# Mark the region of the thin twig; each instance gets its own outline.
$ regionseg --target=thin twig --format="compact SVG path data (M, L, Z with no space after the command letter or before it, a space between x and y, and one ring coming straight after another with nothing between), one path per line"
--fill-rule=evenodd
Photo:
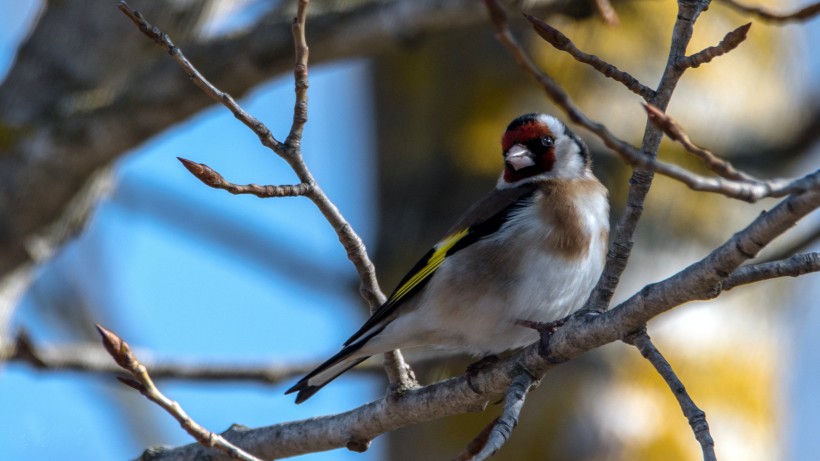
M817 180L817 171L801 178L791 179L773 179L763 180L736 169L727 161L719 158L709 151L694 144L680 125L672 118L659 109L648 103L642 103L651 122L661 129L669 138L680 143L687 151L702 160L709 169L728 181L717 178L702 178L696 179L686 175L687 171L675 166L658 162L650 167L663 174L677 179L686 184L694 190L706 190L706 188L718 188L723 189L723 194L727 196L750 202L755 202L763 198L772 197L781 197L811 187L811 183Z
M750 175L735 169L729 162L714 155L713 153L698 146L693 143L683 128L670 116L656 107L647 103L642 104L647 113L650 121L660 128L671 140L679 142L687 151L703 161L707 168L725 178L729 179L745 181L761 181Z
M283 157L287 157L291 154L272 134L263 123L242 109L232 96L218 89L199 72L172 41L169 36L156 27L152 25L137 11L133 9L124 1L120 1L118 7L139 29L143 33L168 52L189 77L192 83L199 88L214 100L221 103L231 111L237 119L250 128L258 135L262 144L270 148Z
M254 184L244 185L238 185L225 180L223 176L205 164L195 162L182 158L178 157L178 160L198 179L210 187L225 190L233 194L251 194L261 198L269 198L302 196L306 195L311 189L310 185L303 183L295 185L268 185L262 186Z
M632 238L643 209L643 205L655 172L678 180L694 190L711 192L754 203L764 197L780 197L812 187L817 178L814 174L792 181L757 183L741 182L718 178L703 177L676 165L658 161L655 157L663 135L660 129L648 121L640 151L614 135L604 125L589 118L572 102L569 96L553 79L538 68L529 57L509 30L503 8L494 0L484 0L497 38L508 50L519 66L537 81L551 100L563 110L572 121L590 130L623 159L636 168L630 180L630 187L625 208L613 231L606 266L597 286L586 304L590 310L606 310L630 255L633 244ZM685 51L692 37L694 22L705 7L707 2L678 1L679 8L676 22L674 26L667 64L658 87L648 102L662 109L666 107L679 80L687 67L680 64L685 57Z
M152 370L152 377L157 380L166 379L180 379L213 382L240 381L273 384L301 375L315 368L316 362L308 362L297 364L265 363L243 365L207 363L182 360L157 359L149 351L140 351L143 358L142 363ZM98 344L76 344L56 346L46 346L36 345L26 332L22 331L17 333L15 342L0 347L0 362L10 362L27 363L39 370L67 370L111 374L122 371ZM373 366L367 365L355 368L357 372L367 370L372 372L377 369Z
M214 87L185 57L180 49L174 45L168 36L146 21L139 12L130 8L123 0L119 4L119 9L135 23L141 31L170 54L190 77L194 84L216 101L224 105L259 137L262 143L286 160L302 183L293 187L314 203L337 234L339 240L357 271L360 281L360 294L367 301L372 313L387 300L378 284L374 266L368 255L363 241L314 179L303 158L301 151L301 133L307 118L307 95L308 81L307 66L308 52L304 31L307 0L300 0L297 16L292 23L296 52L295 81L296 100L292 128L285 144L277 141L266 126L243 110L230 95ZM416 385L399 351L393 351L386 354L386 373L392 386L400 389L412 388Z
M377 308L384 302L385 298L378 285L372 263L367 255L363 242L314 180L301 155L300 143L292 139L290 144L283 144L276 140L264 124L244 111L231 96L215 87L201 75L199 71L185 58L181 50L175 46L168 36L146 21L139 12L131 8L122 0L119 4L119 9L131 19L142 32L171 54L196 86L216 101L224 105L241 121L259 136L261 142L282 157L290 164L302 183L308 185L309 190L306 194L317 206L336 232L347 253L348 257L357 269L362 284L361 292L370 305L371 310ZM299 116L294 114L295 126L297 133ZM300 58L307 59L307 52ZM297 20L295 24L305 23ZM297 88L297 100L300 93ZM304 80L307 76L305 67Z
M518 424L520 413L524 403L528 390L535 380L527 371L522 370L514 376L505 397L504 409L501 416L496 419L490 432L487 437L486 443L473 459L476 461L481 461L487 459L500 449L509 438L513 430Z
M747 23L728 33L718 45L706 48L690 56L684 57L677 61L678 66L689 68L695 68L731 51L741 44L746 38L752 23Z
M781 23L793 21L806 21L820 13L820 2L810 4L792 13L778 13L762 7L752 6L748 6L740 3L735 0L718 0L730 7L742 13L755 15L764 20L775 23Z
M644 85L636 78L624 71L594 55L588 54L578 49L568 37L558 30L538 18L526 13L522 13L531 24L536 33L558 50L565 51L578 61L589 65L605 76L621 83L628 89L646 100L653 97L655 92L650 88Z
M135 379L117 377L119 381L138 391L147 398L157 404L177 420L185 431L189 433L195 440L205 447L218 449L232 458L247 461L261 461L260 459L234 445L218 434L209 431L191 419L178 403L165 397L155 386L145 366L141 364L137 358L132 352L129 345L115 334L99 325L96 325L106 349L119 366L130 373Z
M654 178L654 169L644 167L635 169L630 177L626 205L611 234L608 254L605 268L587 302L587 309L601 311L607 309L630 256L634 244L633 237L644 208L644 203ZM667 62L654 96L648 101L664 110L671 99L674 89L683 73L675 64L678 57L683 56L691 39L695 21L707 4L699 2L686 2L678 1L678 13L673 27ZM663 136L659 129L652 127L647 121L642 142L641 149L652 162L656 161L657 152Z
M296 96L293 114L293 123L289 134L285 142L287 146L295 146L301 143L303 129L308 117L307 90L309 86L308 73L308 63L309 49L306 41L305 28L305 23L308 0L299 0L298 5L297 15L293 20L292 27L292 31L294 39L295 59L294 72L295 92Z
M696 439L701 446L704 461L717 461L714 449L714 443L705 414L694 402L668 362L654 345L647 333L645 327L636 333L625 338L624 341L637 347L643 356L649 361L671 389L677 400L694 433Z
M303 375L316 368L318 361L307 361L299 363L262 362L242 364L172 358L160 356L150 350L137 350L133 352L141 357L141 363L150 370L152 378L157 381L168 379L204 382L224 382L228 381L264 384L268 385L275 384ZM122 371L99 344L85 342L73 344L51 345L43 345L35 343L25 330L21 330L6 344L0 345L0 363L20 363L27 364L38 370L65 371L77 371L104 374L115 374ZM460 355L454 354L449 355L431 351L414 356L414 363L424 366L434 363L438 365L460 359ZM374 375L384 368L377 360L368 360L351 370L352 373L364 373Z
M491 400L507 393L513 377L523 369L540 378L558 362L570 360L596 347L622 339L643 326L654 317L684 303L713 298L720 293L712 288L753 254L790 228L803 217L820 207L820 186L813 190L790 196L766 213L761 215L707 256L665 280L649 285L614 308L595 316L573 317L550 338L550 356L542 355L538 344L534 344L511 356L485 368L469 379L465 375L409 391L399 399L386 397L343 413L245 430L231 439L266 458L278 458L343 447L350 441L351 433L347 428L355 428L357 438L367 440L402 427L466 412L479 411ZM150 452L152 461L194 459L206 455L204 447L195 444ZM214 456L214 460L223 460L225 456ZM481 394L475 393L474 388L481 389Z
M721 283L721 288L724 292L730 290L738 286L781 277L797 277L809 273L820 271L820 253L816 252L798 254L786 259L749 265L740 267L735 271Z

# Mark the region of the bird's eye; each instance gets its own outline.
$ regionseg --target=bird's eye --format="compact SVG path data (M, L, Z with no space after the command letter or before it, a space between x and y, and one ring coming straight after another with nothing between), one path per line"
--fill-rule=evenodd
M549 147L553 145L554 141L553 137L547 136L543 136L541 139L541 145L545 147Z

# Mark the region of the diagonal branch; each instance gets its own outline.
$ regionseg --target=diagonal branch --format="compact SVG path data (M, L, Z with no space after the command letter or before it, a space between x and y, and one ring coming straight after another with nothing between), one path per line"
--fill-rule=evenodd
M565 35L545 22L527 13L522 13L531 24L536 32L540 36L558 50L565 51L578 61L589 65L605 76L621 83L629 90L647 100L653 97L655 92L650 88L644 85L636 78L627 72L623 71L603 60L595 55L588 54L578 49L570 39Z
M634 244L633 237L644 208L644 203L652 183L655 170L636 168L630 177L626 205L612 232L605 268L587 303L589 309L600 311L605 310L610 303L628 261ZM684 71L676 66L675 62L679 57L684 55L693 34L694 23L702 11L708 6L708 2L686 2L678 0L678 13L673 27L667 62L653 98L647 101L663 109L668 105L675 88ZM642 142L641 149L654 162L662 137L661 131L653 127L647 121Z
M780 197L810 187L812 182L816 181L816 172L797 179L776 179L762 180L734 168L729 162L719 158L709 151L695 145L676 121L662 111L650 104L643 104L650 121L661 129L671 139L680 143L685 149L703 161L709 169L719 174L722 178L700 178L688 174L687 170L671 165L655 161L648 161L646 165L656 171L685 183L694 190L712 190L727 196L750 202L754 202L766 197Z
M216 101L224 105L259 137L262 143L286 160L302 183L285 192L301 192L314 203L337 234L340 242L357 271L360 281L360 292L373 312L387 300L379 286L374 266L368 255L363 241L314 179L303 158L301 151L301 136L303 127L307 120L307 93L308 83L307 68L308 50L305 40L304 26L308 0L301 0L292 27L296 49L295 82L296 102L294 108L294 120L289 136L284 144L276 140L269 129L260 121L249 114L229 95L213 86L184 56L181 50L175 46L168 36L146 21L139 12L130 8L123 0L119 4L119 9L135 23L142 32L171 54L196 85ZM397 350L385 354L385 369L391 386L400 389L409 389L416 385L412 371Z
M696 439L701 446L704 461L717 461L714 449L714 443L705 414L694 402L687 392L685 387L675 373L671 366L652 342L644 327L636 333L626 337L624 341L635 346L641 353L654 367L671 389L677 400L694 433Z
M648 121L641 149L637 149L615 136L602 124L588 118L571 100L567 93L549 76L537 68L509 30L503 8L495 0L484 0L497 38L507 49L521 68L541 85L548 97L566 113L572 121L595 133L607 146L636 168L630 180L630 186L625 209L614 229L605 269L587 304L587 309L604 310L609 303L630 255L633 244L632 238L643 209L643 204L655 172L676 179L694 190L712 192L750 202L754 202L765 197L780 197L813 187L817 180L816 173L796 180L774 180L762 182L736 181L719 178L703 177L678 166L658 161L656 155L663 133L652 123ZM667 65L657 90L649 102L661 109L667 105L674 89L687 67L680 64L692 35L694 22L708 2L679 1L679 11L674 28ZM735 35L740 36L744 30L742 26Z
M187 432L203 446L217 449L226 454L231 458L247 461L261 461L260 459L234 445L218 434L209 431L191 419L178 403L169 399L156 388L145 366L141 364L131 350L128 344L112 332L97 324L96 326L106 349L119 366L126 370L136 379L118 377L119 381L138 391L147 398L161 407L178 421L183 429Z
M481 370L469 378L462 376L408 391L399 399L386 397L343 413L230 433L230 440L266 458L277 458L348 446L350 439L367 440L398 428L456 414L482 410L487 403L505 394L522 369L539 378L553 367L597 347L626 337L643 327L652 318L679 305L695 300L712 299L721 293L715 287L741 264L820 205L820 184L811 190L790 196L769 211L759 216L745 228L705 257L667 279L648 286L612 309L599 315L573 317L549 338L549 355L540 355L540 344L534 344L508 358ZM219 461L227 458L196 444L170 449L153 449L142 457L154 461L210 458Z
M156 27L147 22L139 12L129 7L124 0L119 2L118 7L139 29L143 33L172 56L172 57L188 76L191 82L214 100L221 103L231 111L235 117L258 134L263 145L268 147L284 157L288 157L289 153L283 146L260 121L243 110L230 95L218 89L199 72L172 41L169 36Z
M152 358L153 354L143 350L143 364L152 370L152 378L157 379L180 379L212 382L241 381L274 384L304 374L316 367L314 362L290 364L264 363L244 365L205 363L180 360L161 360ZM15 342L0 347L0 362L10 362L26 363L38 370L67 370L111 374L117 373L120 369L98 344L77 344L58 346L46 346L36 345L24 331L18 333ZM356 369L360 371L367 370L372 372L376 369L367 365Z
M677 61L677 65L684 68L696 68L703 64L710 62L715 58L725 54L731 51L741 44L746 38L752 23L747 23L728 33L718 45L706 48L690 56L684 57Z
M295 185L270 185L260 186L255 184L243 185L238 185L225 180L223 176L205 164L195 162L182 158L178 157L178 159L185 167L190 172L198 179L210 187L225 190L233 194L251 194L261 198L289 197L306 195L311 189L310 185L303 183Z
M722 282L721 287L723 291L728 291L738 286L786 276L793 277L797 277L806 274L820 271L820 253L816 252L798 254L786 259L744 266L740 267Z
M775 23L782 23L794 21L807 21L820 13L820 2L811 4L791 13L777 13L763 7L752 6L748 6L740 3L735 0L718 0L741 13L755 15L764 20Z
M305 30L305 23L308 0L299 0L298 4L297 15L293 20L292 29L294 40L294 47L295 61L294 70L295 92L296 96L295 101L292 127L285 143L290 146L298 145L301 141L303 129L307 121L308 112L307 95L307 90L309 86L308 73L308 63L309 49L306 41Z
M653 105L644 103L643 106L647 113L650 121L660 128L671 140L678 142L690 153L703 161L707 168L725 178L729 179L745 181L759 181L758 179L741 171L736 170L729 162L718 157L711 152L698 146L693 143L683 128L670 116L654 106Z
M505 395L505 402L502 414L492 424L492 428L487 435L486 442L479 452L472 458L476 461L482 461L490 457L497 452L510 437L513 429L517 426L522 408L529 389L535 380L528 372L522 369L514 377ZM483 437L484 430L478 437Z

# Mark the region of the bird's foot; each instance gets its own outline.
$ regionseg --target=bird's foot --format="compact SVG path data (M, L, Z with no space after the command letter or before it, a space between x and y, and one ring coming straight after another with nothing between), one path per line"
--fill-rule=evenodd
M420 386L410 365L404 364L402 366L397 380L389 385L387 391L387 395L396 398L400 398L408 391L419 388Z
M536 330L540 334L539 349L539 354L549 361L557 364L562 362L551 357L550 348L550 340L553 334L569 320L575 314L571 314L570 316L551 322L542 322L520 319L516 321L516 324Z
M518 325L533 329L539 332L542 337L546 335L551 335L567 322L570 317L565 317L565 318L550 322L540 322L520 319L515 322Z
M480 371L493 364L499 361L499 357L494 354L490 354L467 366L466 373L467 383L471 390L472 390L477 394L482 394L472 381L474 377L476 377Z
M577 318L590 319L601 315L603 312L599 310L591 309L581 309L572 314L568 317Z

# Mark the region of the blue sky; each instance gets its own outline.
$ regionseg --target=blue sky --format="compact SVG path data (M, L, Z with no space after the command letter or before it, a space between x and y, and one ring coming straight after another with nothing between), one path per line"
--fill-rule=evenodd
M141 145L118 162L118 187L113 196L99 207L88 230L69 246L40 274L38 282L19 308L16 320L42 342L63 343L83 338L61 323L76 306L51 302L41 306L43 289L58 286L72 294L69 300L81 300L90 317L115 331L135 347L148 349L161 357L221 363L242 363L319 361L334 352L364 319L364 303L355 295L356 275L332 229L306 198L265 199L233 195L203 186L177 162L177 155L208 164L238 183L278 184L295 182L295 176L283 161L259 144L258 138L222 107L213 107ZM151 434L153 443L177 445L193 441L163 411L110 377L64 372L38 372L25 365L5 365L0 382L0 442L8 459L129 459L146 448L131 433ZM367 61L349 61L311 68L310 117L303 144L306 160L318 181L366 242L373 242L375 212L370 72ZM292 382L274 386L238 383L202 384L179 381L160 381L161 389L185 408L200 424L219 432L236 423L254 427L350 409L377 396L380 386L351 373L300 406L293 405L293 397L281 394ZM242 104L283 139L291 123L293 99L292 77L286 76L260 86ZM1 1L0 72L8 70L15 45L26 32L32 11ZM377 440L366 455L341 450L307 456L303 459L376 459L382 442Z

